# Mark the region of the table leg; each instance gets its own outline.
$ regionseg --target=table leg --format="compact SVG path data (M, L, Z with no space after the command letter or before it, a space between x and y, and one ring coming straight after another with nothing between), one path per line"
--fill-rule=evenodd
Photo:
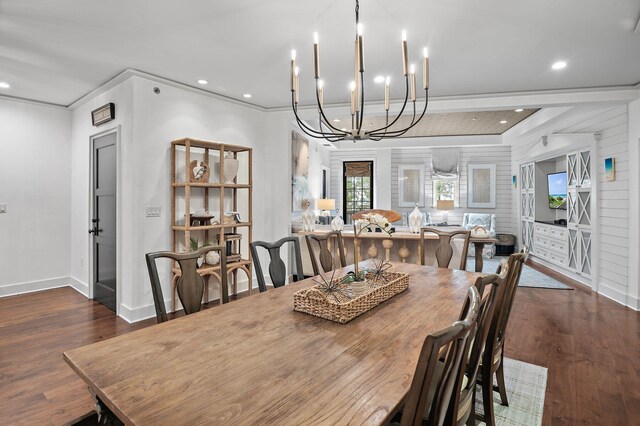
M474 242L475 252L475 272L482 272L483 270L483 259L482 255L485 243L481 242Z
M94 408L98 416L98 425L103 426L120 426L125 424L116 417L105 404L99 399L95 393L90 390L91 397L94 401Z

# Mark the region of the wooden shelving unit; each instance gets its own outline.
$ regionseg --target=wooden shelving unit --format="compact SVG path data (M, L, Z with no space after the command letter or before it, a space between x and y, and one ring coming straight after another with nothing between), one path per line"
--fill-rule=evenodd
M237 295L238 271L241 270L247 275L249 295L251 293L252 273L252 260L248 245L252 238L252 148L196 139L186 138L171 142L171 215L172 247L175 252L191 252L190 237L203 237L203 242L226 245L226 233L242 233L243 241L230 241L233 253L240 253L240 259L227 262L227 274L231 274L232 293ZM208 164L210 172L208 182L199 182L190 180L190 169L192 160L202 161ZM203 264L197 272L205 278L205 303L209 302L209 280L213 275L219 284L221 281L219 265ZM191 212L196 204L199 208L210 212L219 223L207 225L191 225ZM239 161L239 171L233 182L225 183L224 178L224 159L227 152ZM172 269L172 311L175 311L176 291L176 282L180 275L180 270L176 262ZM244 210L240 212L242 221L238 223L223 223L225 211L240 211L241 203ZM184 161L178 158L184 154ZM179 172L184 165L184 172Z

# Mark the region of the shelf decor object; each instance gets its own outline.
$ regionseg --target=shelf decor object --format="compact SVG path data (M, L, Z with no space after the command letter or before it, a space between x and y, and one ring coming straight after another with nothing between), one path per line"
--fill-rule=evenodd
M414 209L409 216L408 220L409 228L410 233L419 233L421 228L423 224L423 214L418 207L418 203L416 203Z
M422 85L425 92L424 108L420 114L416 108L417 95L415 68L414 64L409 65L409 60L406 31L402 31L401 51L405 91L404 102L398 114L390 121L389 111L390 107L390 76L385 77L385 104L386 118L385 125L379 128L371 129L364 125L365 97L365 71L364 54L363 27L359 20L359 1L356 0L355 13L356 32L354 50L354 80L350 82L351 98L351 129L342 126L336 127L326 116L323 108L324 96L324 82L320 78L319 46L318 33L314 33L314 62L315 94L318 110L318 129L314 128L298 116L298 108L300 91L299 84L299 69L296 63L296 51L292 50L291 61L291 89L292 108L298 124L302 131L312 137L325 139L330 142L336 142L344 140L373 140L377 141L387 138L400 137L417 124L424 117L428 103L429 77L429 61L427 48L423 48L423 78ZM409 101L412 105L412 114L410 124L405 124L404 120L399 121L406 109Z
M233 294L237 294L238 271L243 271L248 279L248 291L251 295L252 274L251 269L252 261L248 243L252 238L252 148L216 142L185 138L171 142L171 214L172 246L174 252L191 251L191 240L200 241L204 244L214 244L225 245L232 255L227 257L227 273L232 275ZM209 303L209 278L213 276L220 284L221 280L220 261L213 256L208 256L197 271L205 280L204 302ZM175 285L180 275L180 268L174 263L172 270L172 312L176 309ZM229 289L221 288L221 302L226 303L229 299ZM177 172L184 169L187 173ZM212 220L215 216L220 221Z
M358 316L372 309L376 306L407 289L409 285L409 275L403 273L385 272L383 276L372 273L366 274L366 287L363 295L355 296L350 291L347 284L343 284L341 278L328 280L328 284L322 283L312 287L298 291L294 295L294 310L343 324L347 323Z

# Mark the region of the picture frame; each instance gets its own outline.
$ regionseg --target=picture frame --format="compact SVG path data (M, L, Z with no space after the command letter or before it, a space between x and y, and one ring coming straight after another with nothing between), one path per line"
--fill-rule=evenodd
M398 164L398 207L414 207L417 202L418 207L425 207L425 164Z
M467 189L468 197L467 208L496 208L496 164L468 164L468 182Z
M607 158L606 157L604 161L605 175L605 180L608 181L615 181L616 179L615 164L615 158L611 157Z

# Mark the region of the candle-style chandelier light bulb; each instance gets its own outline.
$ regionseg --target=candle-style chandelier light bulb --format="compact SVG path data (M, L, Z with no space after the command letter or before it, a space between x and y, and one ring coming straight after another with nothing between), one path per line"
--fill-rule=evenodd
M320 77L319 44L319 35L315 31L313 35L314 74L316 81L316 100L318 108L319 122L319 129L315 129L298 117L299 90L299 68L296 64L296 51L292 49L291 60L291 78L292 108L298 124L305 133L314 138L322 138L332 142L369 139L378 141L384 138L400 137L417 124L425 115L428 103L429 75L429 60L427 48L423 48L423 88L425 92L424 108L419 116L416 110L417 94L414 63L409 66L407 32L403 29L401 33L401 41L403 73L405 81L405 99L397 116L390 122L389 116L390 104L390 76L385 77L385 102L386 120L385 125L379 128L367 130L363 128L365 104L364 84L365 80L364 48L363 25L359 21L359 1L356 0L355 16L356 20L354 63L354 80L349 83L350 97L350 108L352 123L352 129L336 128L326 116L323 108L325 83ZM411 122L408 126L399 129L394 127L404 112L410 100L413 112Z

